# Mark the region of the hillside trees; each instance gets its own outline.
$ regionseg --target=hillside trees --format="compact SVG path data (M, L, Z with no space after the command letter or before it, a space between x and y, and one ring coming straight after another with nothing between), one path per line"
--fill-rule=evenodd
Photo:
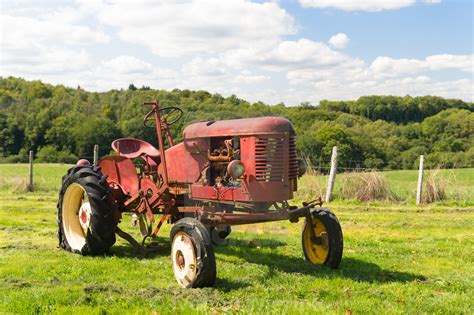
M386 168L390 169L413 168L419 155L426 154L428 165L437 165L453 167L471 166L474 153L474 108L472 103L431 96L417 97L365 96L353 101L321 101L319 107L306 102L298 106L286 106L282 103L271 106L261 102L250 103L233 95L228 97L203 91L179 90L165 91L146 88L136 89L112 90L104 93L88 92L80 88L70 88L60 85L54 86L37 81L30 81L12 77L0 79L0 156L25 155L30 148L39 155L65 157L52 160L59 161L68 161L78 156L91 156L94 143L100 145L101 155L109 154L112 139L124 136L140 138L157 145L155 131L143 127L143 117L150 108L142 105L143 102L157 98L163 106L180 106L184 112L183 118L171 128L172 135L179 141L184 127L191 123L204 120L213 120L268 116L279 116L289 118L297 133L297 148L300 154L312 159L314 164L325 163L329 160L333 145L339 145L340 167Z

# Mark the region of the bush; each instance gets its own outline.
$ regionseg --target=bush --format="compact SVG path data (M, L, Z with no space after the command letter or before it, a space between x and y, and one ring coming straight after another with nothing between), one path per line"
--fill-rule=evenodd
M368 172L352 172L343 174L341 182L341 193L343 198L348 199L357 199L361 201L384 200L389 200L393 199L393 195L390 190L389 185L385 178L381 173L374 171Z
M48 145L43 147L37 152L35 161L39 162L48 163L75 163L78 159L78 157L67 150L58 151L54 146Z
M28 154L27 150L23 149L21 149L17 155L0 156L0 163L28 163Z
M425 183L423 191L424 193L422 198L424 203L431 203L437 201L446 200L447 198L446 190L448 183L446 179L439 174L439 169L432 172L428 177Z

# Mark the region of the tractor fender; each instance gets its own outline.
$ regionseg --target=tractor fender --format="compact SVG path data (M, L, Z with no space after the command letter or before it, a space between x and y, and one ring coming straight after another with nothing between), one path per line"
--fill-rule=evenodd
M107 176L107 182L109 186L118 185L122 189L123 193L127 195L134 196L138 194L139 190L139 180L133 162L129 159L125 157L121 156L106 156L99 161L98 165L100 168L103 175Z

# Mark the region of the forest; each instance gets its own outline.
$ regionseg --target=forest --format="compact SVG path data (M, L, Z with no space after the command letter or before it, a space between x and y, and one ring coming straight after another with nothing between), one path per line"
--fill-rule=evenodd
M226 97L204 91L176 90L155 90L145 86L139 88L132 85L123 89L104 92L88 92L80 87L74 88L11 77L0 77L0 163L27 162L28 150L33 150L38 162L52 162L71 163L81 157L91 157L94 143L99 145L101 156L109 153L111 140L122 137L133 137L146 140L156 145L156 137L153 130L144 128L142 121L147 109L141 103L157 98L163 106L178 106L184 110L184 116L172 129L173 136L179 141L183 128L191 122L263 116L278 116L290 119L297 133L297 147L299 155L310 159L314 166L324 168L329 163L332 147L336 144L339 148L340 164L342 168L395 169L414 169L420 154L425 154L425 163L428 167L459 168L473 166L474 156L474 103L455 99L446 99L434 96L411 97L385 96L365 96L352 101L337 101L323 100L318 103L305 102L295 106L289 106L282 103L269 105L262 102L251 103L234 95Z

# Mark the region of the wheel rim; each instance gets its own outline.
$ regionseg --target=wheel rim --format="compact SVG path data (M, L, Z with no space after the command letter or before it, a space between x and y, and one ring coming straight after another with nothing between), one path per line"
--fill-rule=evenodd
M90 203L88 199L87 194L82 186L76 183L73 183L68 186L64 195L62 205L62 218L63 230L67 241L72 250L81 250L86 242L86 236L90 225L91 211Z
M321 241L321 244L317 244L312 242L311 237L310 224L305 224L303 236L303 241L306 255L310 261L314 264L324 264L328 258L329 252L329 241L328 234L326 228L322 222L319 218L313 218L313 224L316 237L320 237Z
M195 250L194 245L190 236L184 232L180 231L174 236L172 244L172 251L173 269L175 277L179 284L186 288L189 285L195 280L196 276L196 254Z

